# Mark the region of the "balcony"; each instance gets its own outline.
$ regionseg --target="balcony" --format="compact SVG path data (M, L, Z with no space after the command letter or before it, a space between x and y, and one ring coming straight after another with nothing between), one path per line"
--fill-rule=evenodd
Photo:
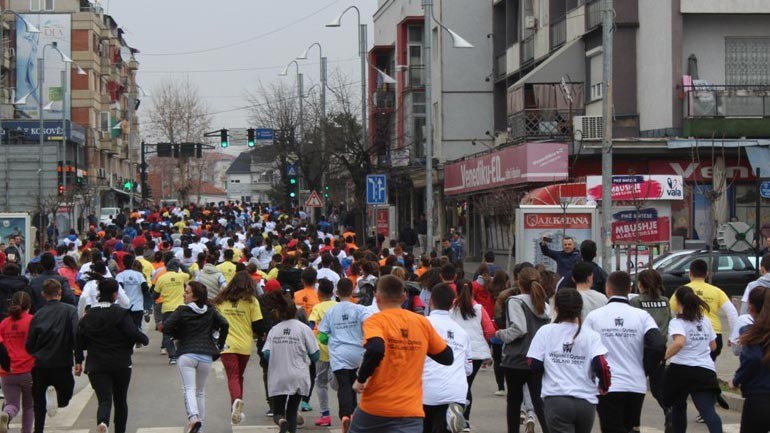
M507 76L507 55L504 51L504 53L497 55L495 59L495 79L498 80L503 78Z
M407 80L406 87L409 89L419 89L424 88L425 84L424 78L425 70L424 66L420 65L410 65L407 72Z
M518 143L531 140L554 139L567 139L571 141L573 128L572 123L572 116L581 115L584 110L544 109L526 109L513 114L508 119L508 125L511 131L511 139L514 143Z
M522 40L520 45L521 53L520 59L522 66L527 65L533 62L534 58L535 38L535 34L533 34L528 37Z
M395 108L395 92L392 90L387 90L379 89L374 92L372 101L373 103L374 110L380 112L392 112Z
M567 30L567 23L566 18L564 18L555 22L550 25L550 46L551 50L555 50L561 46L566 42Z
M602 20L601 1L599 0L589 0L586 5L586 15L585 13L586 20L586 31L590 30L601 25Z
M697 84L683 87L685 96L684 135L694 137L714 137L737 138L741 137L758 138L770 136L770 85L754 86L704 85Z
M732 0L728 1L720 0L681 0L680 11L684 14L765 14L770 13L770 2L759 0Z

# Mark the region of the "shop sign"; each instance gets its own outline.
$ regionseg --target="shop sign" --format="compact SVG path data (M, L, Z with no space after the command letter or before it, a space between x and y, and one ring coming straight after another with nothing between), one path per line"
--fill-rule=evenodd
M524 225L526 229L560 229L564 228L571 229L590 229L592 221L592 214L588 213L574 214L566 214L566 215L550 213L529 213L524 216Z
M612 177L612 201L657 200L682 200L684 196L682 177L673 175L629 175ZM602 176L587 176L587 198L593 200L601 200L603 188Z
M529 182L553 182L565 180L568 174L568 145L564 143L528 143L507 148L478 157L444 166L444 192L448 195L455 195L505 186L521 184Z
M612 241L615 243L660 243L669 242L671 235L670 208L657 209L657 208L650 207L639 209L626 209L613 213L612 218Z

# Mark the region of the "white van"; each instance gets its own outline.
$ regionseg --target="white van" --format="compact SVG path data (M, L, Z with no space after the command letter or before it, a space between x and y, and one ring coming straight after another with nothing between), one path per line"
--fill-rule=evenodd
M120 208L112 207L108 207L106 208L101 208L99 220L101 224L102 223L106 225L111 225L113 219L117 216L120 211Z

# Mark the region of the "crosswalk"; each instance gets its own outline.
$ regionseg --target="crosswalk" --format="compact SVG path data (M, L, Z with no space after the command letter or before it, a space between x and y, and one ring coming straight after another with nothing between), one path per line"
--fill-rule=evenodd
M740 433L740 424L734 423L724 423L723 426L723 433ZM663 429L642 426L641 429L641 433L664 433ZM692 427L689 424L688 427ZM699 424L702 426L704 424ZM690 429L692 428L687 428Z

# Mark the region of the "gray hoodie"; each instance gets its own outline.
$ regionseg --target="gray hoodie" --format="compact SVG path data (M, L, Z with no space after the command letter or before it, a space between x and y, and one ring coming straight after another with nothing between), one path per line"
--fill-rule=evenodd
M544 313L540 315L536 314L532 299L529 294L521 294L515 296L506 301L507 309L508 324L507 328L501 329L496 332L496 336L505 343L510 343L523 336L528 333L526 318L521 309L521 302L537 317L543 319L549 319L551 316L551 310L550 306L546 301Z
M215 298L227 282L222 272L212 264L206 263L202 269L196 274L196 281L206 285L208 297L210 300Z
M754 288L762 286L770 288L770 273L763 275L758 279L748 284L742 298L742 302L740 312L741 315L748 314L748 303L749 295Z

